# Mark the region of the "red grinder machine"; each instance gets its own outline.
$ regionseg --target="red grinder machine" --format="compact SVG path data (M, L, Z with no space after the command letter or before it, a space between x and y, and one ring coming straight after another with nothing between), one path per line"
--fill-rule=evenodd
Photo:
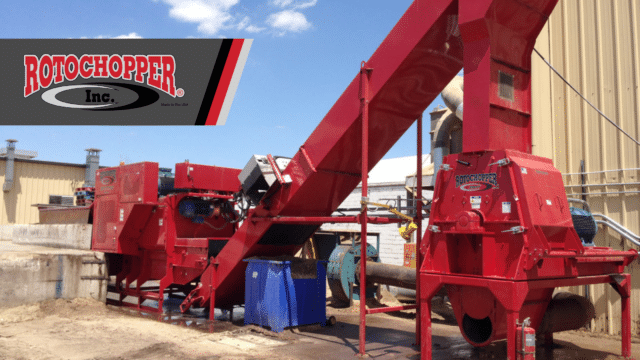
M127 305L122 300L127 296L138 297L137 308L146 308L141 304L148 299L158 301L158 310L162 309L166 289L193 295L183 303L183 308L188 308L193 301L206 302L208 298L194 297L196 290L210 285L210 275L201 276L236 230L238 217L233 207L234 203L232 194L239 189L238 175L241 170L185 163L177 164L175 176L170 176L170 168L160 172L157 163L146 162L97 170L94 210L92 249L108 253L110 275L116 275L116 289L111 289L119 294L118 304ZM142 286L149 280L160 280L159 286Z
M507 359L523 358L522 349L517 347L516 338L525 334L515 331L527 318L531 328L544 331L548 339L554 331L564 330L574 322L573 307L564 309L551 298L555 287L610 283L622 298L622 356L630 356L630 275L623 273L624 269L637 255L636 250L618 251L608 248L583 246L574 228L560 172L553 165L551 160L531 154L531 54L537 37L558 0L459 0L457 13L460 34L464 43L464 98L463 153L446 157L438 173L428 229L422 242L421 251L424 257L420 275L422 338L422 359L431 359L431 298L444 285L447 289L458 324L465 339L474 346L484 346L496 340L507 339ZM438 3L449 5L450 1L432 1L433 7Z

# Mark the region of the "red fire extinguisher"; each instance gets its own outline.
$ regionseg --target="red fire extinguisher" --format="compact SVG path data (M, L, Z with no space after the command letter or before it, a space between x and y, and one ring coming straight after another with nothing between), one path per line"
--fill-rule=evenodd
M535 330L530 327L530 318L526 318L522 323L517 325L516 345L517 353L516 360L535 360Z

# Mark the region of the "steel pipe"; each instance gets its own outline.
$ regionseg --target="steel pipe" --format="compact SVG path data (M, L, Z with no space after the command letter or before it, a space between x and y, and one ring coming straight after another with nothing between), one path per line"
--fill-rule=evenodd
M562 174L563 176L578 175L583 175L605 173L609 172L626 171L640 171L640 168L629 168L625 169L621 169L605 170L589 172L570 173Z
M366 278L368 282L387 285L395 286L410 289L416 289L416 273L415 269L406 267L367 261L366 264ZM360 278L360 261L356 267L356 278Z
M590 187L611 186L627 186L640 185L640 182L628 182L626 183L612 183L592 184L587 184L569 185L565 185L565 188L578 187Z
M640 236L632 232L625 227L609 217L603 214L595 213L591 216L603 218L605 220L594 220L598 224L602 224L608 226L633 243L638 246L640 246Z
M590 214L591 212L590 207L587 201L580 199L567 198L568 202L572 202L579 203L586 207L586 212L587 210Z
M567 196L587 195L602 195L621 194L640 194L640 191L619 191L617 192L608 192L588 193L583 193L567 194Z

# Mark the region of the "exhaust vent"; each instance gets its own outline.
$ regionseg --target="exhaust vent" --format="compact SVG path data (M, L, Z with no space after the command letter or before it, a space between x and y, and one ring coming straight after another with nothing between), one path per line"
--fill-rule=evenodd
M506 100L514 101L514 76L503 72L499 70L499 97Z
M85 181L82 187L95 187L95 183L96 173L99 167L99 155L100 149L90 148L84 150L87 151L86 160L85 177Z
M0 157L6 157L5 180L3 187L3 192L9 192L13 188L14 176L14 163L15 159L21 159L26 160L31 159L37 156L37 152L33 151L23 150L15 150L15 143L18 141L14 139L7 139L7 147L0 150Z

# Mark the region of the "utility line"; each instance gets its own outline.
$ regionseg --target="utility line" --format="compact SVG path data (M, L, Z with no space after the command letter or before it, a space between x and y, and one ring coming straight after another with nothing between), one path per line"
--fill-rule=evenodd
M573 86L545 59L535 48L533 49L536 53L564 82L595 110L603 117L619 130L638 145L640 145L640 143L626 132L623 129L610 119L601 111L590 102Z

